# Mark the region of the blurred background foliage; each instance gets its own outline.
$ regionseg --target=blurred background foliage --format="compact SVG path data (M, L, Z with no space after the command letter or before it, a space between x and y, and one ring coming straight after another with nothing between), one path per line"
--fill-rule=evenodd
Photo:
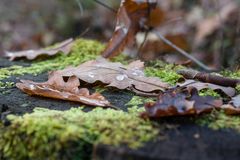
M95 2L94 0L43 0L39 1L33 0L1 0L0 3L0 53L3 53L3 50L20 50L32 48L37 48L50 45L57 41L60 41L70 37L80 37L96 39L102 42L107 42L111 36L114 30L116 14ZM161 33L172 41L177 45L191 53L196 57L201 60L216 68L224 68L229 67L233 69L239 67L240 59L240 13L239 0L158 0L159 6L164 14L165 21L156 29ZM141 59L148 60L159 58L172 63L185 63L187 59L184 59L172 49L165 45L159 40L154 39L150 36L143 49L142 48ZM120 0L100 0L115 9L119 8ZM136 40L141 44L141 34ZM134 48L130 48L130 55L137 47ZM80 9L82 6L83 10Z

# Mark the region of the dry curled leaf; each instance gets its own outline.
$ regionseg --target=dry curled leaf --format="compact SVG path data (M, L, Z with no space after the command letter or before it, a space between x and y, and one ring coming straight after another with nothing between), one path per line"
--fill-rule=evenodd
M113 35L106 48L102 53L103 57L108 58L109 58L113 57L117 55L122 51L123 51L124 47L133 43L135 38L135 35L140 31L144 30L145 26L152 27L159 24L162 21L163 17L163 13L159 8L155 8L157 7L157 0L153 0L149 1L145 0L122 0L121 3L117 16L117 23Z
M127 66L125 66L120 63L115 63L109 62L104 59L99 59L101 60L89 61L87 62L82 64L75 68L71 67L57 72L64 77L68 77L75 76L84 81L88 83L94 83L98 81L103 82L101 83L106 84L109 86L115 87L119 89L127 89L132 90L132 89L144 92L163 91L168 88L170 86L166 83L162 82L159 78L155 77L146 77L144 74L143 70L142 70L144 66L143 62L139 61L132 62L132 63Z
M186 89L186 87L184 90L180 89L181 90L175 89L177 90L170 90L162 94L160 94L156 103L147 103L145 106L146 111L147 112L143 113L149 117L154 118L171 116L188 115L194 115L202 113L207 113L214 109L215 108L220 108L223 104L222 100L218 99L216 99L210 96L202 97L198 95L198 91L194 88L190 88Z
M17 52L8 52L8 50L5 54L5 56L10 58L11 61L16 59L19 58L27 58L28 60L32 60L38 57L39 56L45 55L50 56L56 55L57 53L62 52L67 55L68 54L69 54L73 45L73 38L66 40L58 44L52 48L48 49L30 50L21 51Z
M221 91L221 93L223 93L229 97L233 97L236 93L236 90L234 88L230 87L226 87L214 84L201 82L193 80L187 80L183 83L179 83L178 86L194 87L195 88L199 91L203 90L204 89L210 89L216 91Z
M97 106L106 107L110 106L110 102L107 101L102 95L98 93L90 94L88 89L84 88L79 89L80 84L79 79L75 76L70 76L66 83L63 79L63 77L56 72L52 72L49 77L49 81L41 83L37 83L32 81L25 80L21 80L21 83L17 83L16 86L24 92L30 95L34 95L52 98L65 100L77 102L93 106Z

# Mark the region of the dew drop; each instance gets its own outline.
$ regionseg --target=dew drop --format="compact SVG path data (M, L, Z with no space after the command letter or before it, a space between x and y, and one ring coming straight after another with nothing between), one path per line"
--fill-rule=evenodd
M29 86L30 90L32 90L36 89L34 85L32 84L30 85Z
M139 75L135 72L134 72L131 74L137 76Z
M144 76L144 73L142 71L138 70L134 70L134 72L132 72L132 75L137 76Z
M124 75L119 75L115 78L119 81L123 81L124 80L126 76Z
M30 54L34 53L34 50L30 50L26 51L28 53L26 54Z
M88 75L90 78L94 78L95 77L93 73L91 72L89 72Z

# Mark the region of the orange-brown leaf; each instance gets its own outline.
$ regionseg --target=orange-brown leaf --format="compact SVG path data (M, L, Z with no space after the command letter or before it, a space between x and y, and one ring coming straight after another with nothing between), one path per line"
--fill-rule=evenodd
M90 94L88 89L84 88L79 89L80 84L79 79L75 76L73 76L69 77L68 81L66 83L63 79L63 77L56 72L52 72L49 77L49 81L41 83L37 83L32 81L25 80L21 80L21 83L17 83L17 87L23 91L24 92L30 95L34 95L52 98L65 100L77 102L93 106L97 106L106 107L110 106L110 102L107 101L102 95L98 93Z
M157 21L157 16L150 13L153 11L153 10L158 13L159 10L154 10L156 8L157 2L156 0L151 1L143 0L145 1L135 0L122 0L121 5L118 11L117 18L117 23L113 35L106 48L102 53L103 57L108 58L114 57L115 56L119 54L123 50L126 45L129 45L133 43L135 39L135 35L140 31L143 30L145 25L147 26L153 24L151 25L156 25ZM152 17L152 20L148 19Z

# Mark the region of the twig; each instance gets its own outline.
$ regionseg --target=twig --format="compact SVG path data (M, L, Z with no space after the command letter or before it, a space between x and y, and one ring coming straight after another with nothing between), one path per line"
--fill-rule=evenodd
M194 70L190 70L184 69L185 70L180 70L176 72L180 74L185 78L188 79L195 79L203 82L215 84L228 87L236 87L239 83L240 85L240 79L229 78L216 75L214 75L207 73L199 72Z
M111 11L115 13L117 13L117 10L114 9L108 5L98 0L94 0L95 2L103 6Z
M181 54L192 61L196 64L203 69L207 71L212 71L214 70L210 68L198 60L194 57L192 56L188 53L182 49L177 46L167 39L165 37L155 30L152 30L152 32L156 34L158 38L159 38L165 43L173 48Z
M144 39L141 44L139 48L138 47L137 56L138 54L141 59L142 57L142 56L141 52L144 46L149 34L149 31L146 31L144 35Z

